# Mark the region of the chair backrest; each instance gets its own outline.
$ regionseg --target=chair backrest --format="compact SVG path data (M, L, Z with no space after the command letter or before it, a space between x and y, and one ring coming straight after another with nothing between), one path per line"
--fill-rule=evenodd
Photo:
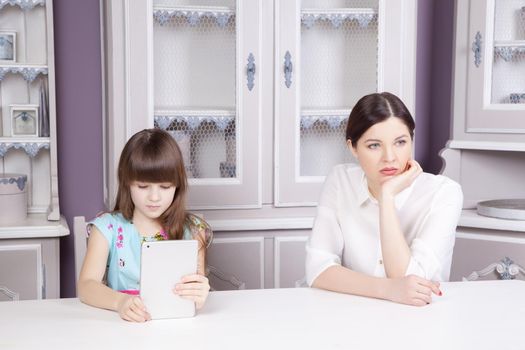
M86 252L87 248L87 239L86 222L84 216L76 216L73 223L74 241L75 265L75 286L78 281L80 272Z

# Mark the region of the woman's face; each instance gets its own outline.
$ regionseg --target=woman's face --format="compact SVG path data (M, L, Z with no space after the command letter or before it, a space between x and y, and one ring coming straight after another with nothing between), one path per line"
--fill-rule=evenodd
M395 117L391 117L384 121L376 124L366 131L358 141L356 146L353 147L350 140L347 141L348 146L360 164L365 173L368 182L374 189L385 181L401 173L406 169L407 163L411 158L412 150L412 141L408 127L403 122L400 118Z

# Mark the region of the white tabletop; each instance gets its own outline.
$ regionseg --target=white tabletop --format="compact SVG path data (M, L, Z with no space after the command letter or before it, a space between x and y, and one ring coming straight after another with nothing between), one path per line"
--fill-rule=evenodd
M432 304L419 308L384 301L305 288L211 292L206 306L194 318L151 321L141 325L122 321L116 313L87 306L74 299L10 302L0 302L0 349L87 349L91 350L112 349L342 349L488 349L525 349L525 281L447 282L442 285L443 297L435 297Z

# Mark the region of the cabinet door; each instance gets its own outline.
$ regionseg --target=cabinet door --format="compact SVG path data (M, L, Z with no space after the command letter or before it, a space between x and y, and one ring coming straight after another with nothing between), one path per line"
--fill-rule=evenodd
M525 3L521 0L470 0L468 46L462 50L466 55L468 71L466 118L466 132L475 133L525 133Z
M0 285L17 294L20 300L42 299L42 293L44 284L43 279L42 253L40 244L2 244L0 247ZM0 300L9 300L6 295L0 292Z
M355 162L346 146L345 131L348 115L359 98L367 94L379 91L390 91L404 100L408 108L413 111L415 58L415 1L350 0L328 1L306 0L279 0L276 5L275 34L275 141L275 204L279 206L316 205L324 178L333 166L340 163Z
M262 0L204 0L198 1L176 0L150 0L127 3L128 9L109 3L106 18L121 23L110 35L118 37L119 30L125 33L119 40L126 42L128 49L124 53L127 76L122 116L110 113L110 120L124 119L126 128L123 137L114 136L113 167L117 165L119 152L127 139L141 129L155 126L167 131L175 138L182 152L190 185L188 206L193 209L254 208L261 206L260 144L261 116L261 68L260 61ZM115 193L115 183L110 181L110 193ZM118 68L118 62L109 62L110 67ZM109 176L113 177L114 169L109 168ZM125 14L122 21L118 14ZM115 129L123 124L114 124Z

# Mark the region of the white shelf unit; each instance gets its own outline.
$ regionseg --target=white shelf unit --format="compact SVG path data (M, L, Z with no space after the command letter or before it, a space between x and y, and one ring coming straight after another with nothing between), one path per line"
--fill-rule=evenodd
M456 2L456 26L452 138L441 154L446 164L442 173L461 183L464 195L464 205L457 232L457 238L451 276L456 279L473 275L498 262L502 266L509 266L509 260L525 267L525 255L523 251L525 222L484 217L476 213L476 204L483 200L525 198L525 186L523 180L525 169L525 101L520 98L525 92L525 2L521 0L471 0ZM491 274L488 278L508 278L509 274Z
M14 62L0 61L0 173L20 173L27 174L28 214L25 220L0 227L0 300L60 298L60 259L59 238L69 234L67 222L60 215L58 195L55 89L54 64L53 5L52 0L0 0L0 32L16 33ZM21 108L35 105L39 115L38 132L36 136L12 135L11 105Z
M6 173L22 173L28 175L28 213L47 213L47 219L56 221L60 219L58 196L57 155L56 144L56 119L55 96L53 27L53 4L51 0L8 0L0 2L0 30L5 33L16 33L14 47L14 60L4 60L0 62L0 171ZM25 106L37 106L38 112L37 137L18 135L13 135L12 107L21 108Z

